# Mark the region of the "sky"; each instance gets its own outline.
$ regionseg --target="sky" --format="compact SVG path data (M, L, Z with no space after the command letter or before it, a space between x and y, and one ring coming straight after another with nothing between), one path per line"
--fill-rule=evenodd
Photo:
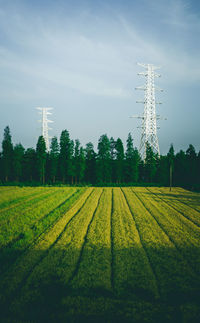
M187 149L189 144L193 144L196 150L200 150L200 36L200 1L190 0L83 0L76 1L60 0L54 1L48 0L0 0L0 141L2 142L4 128L9 125L14 145L20 142L25 148L34 147L41 132L40 117L35 107L53 107L51 118L53 122L48 135L60 137L61 130L67 129L73 141L78 138L83 146L89 142L93 142L96 151L99 138L103 134L122 139L125 146L128 133L132 134L135 146L139 148L141 135L141 120L129 117L133 115L142 115L144 106L135 102L143 97L144 91L135 91L135 87L145 84L144 77L136 75L144 69L136 64L138 62L154 64L161 67L159 71L161 78L156 78L156 85L165 91L156 93L156 98L163 103L156 107L157 113L168 120L159 120L158 138L161 154L166 154L172 142L176 152Z

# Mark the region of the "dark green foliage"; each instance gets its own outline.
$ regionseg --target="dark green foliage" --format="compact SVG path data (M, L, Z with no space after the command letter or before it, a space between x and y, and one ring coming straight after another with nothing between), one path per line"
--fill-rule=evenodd
M94 185L96 181L96 155L94 151L94 147L92 143L90 142L86 144L85 153L85 179L86 183L91 183Z
M31 182L34 180L36 180L37 167L36 162L37 159L36 155L36 151L32 148L28 148L25 152L23 158L23 180L27 182Z
M50 179L54 184L55 182L58 171L58 167L59 149L59 145L57 139L57 137L53 137L51 141L50 151L49 158L50 163L49 170L49 175Z
M130 133L129 132L128 137L126 143L127 143L127 147L125 157L126 157L125 162L125 174L126 182L130 183L137 182L139 178L139 170L140 158L139 153L137 149L133 147L133 139Z
M150 146L148 142L146 145L146 150L145 167L145 181L148 182L153 182L155 178L156 170L156 156L153 151L151 146Z
M101 136L98 143L98 147L97 166L97 181L100 183L111 182L111 158L110 141L106 134L105 134Z
M9 127L7 126L4 130L4 135L2 145L2 163L4 178L5 181L7 182L7 181L12 179L12 175L13 159L13 145L11 140L11 136Z
M142 160L138 151L133 145L133 138L129 132L126 144L126 151L124 152L123 142L119 137L116 141L113 137L110 138L105 134L100 137L98 144L98 154L95 153L93 144L89 141L84 149L78 139L74 141L70 139L69 131L65 130L62 131L59 144L57 138L53 136L50 147L50 152L46 152L44 137L40 136L37 143L36 150L32 148L25 150L21 144L18 144L13 148L9 126L4 129L4 136L2 144L2 152L0 152L0 183L25 183L35 185L43 184L70 185L74 185L119 186L138 185L143 186L144 184L153 185L169 186L171 181L171 186L180 186L200 190L200 153L196 152L194 147L191 144L186 151L180 150L176 155L172 143L167 156L159 156L154 153L150 145L147 142L146 149L146 159Z
M79 183L83 180L84 176L85 166L85 156L84 152L83 147L80 147L80 142L77 138L75 141L74 158L74 168L75 180L75 184Z
M45 174L46 156L46 146L45 141L42 135L38 139L37 145L36 148L36 156L37 168L37 172L38 178L41 184L44 184L45 182Z
M67 130L63 130L60 137L60 146L59 165L60 179L61 179L63 183L69 182L70 180L70 175L73 176L72 160L73 152L73 143L70 139L69 133Z
M196 184L197 184L197 156L195 150L195 148L190 144L188 149L186 151L186 159L187 177L187 181L188 185L192 187Z
M123 144L120 138L118 138L115 145L116 151L116 179L117 183L122 183L124 180L124 149Z
M22 161L23 161L24 153L25 150L23 146L19 143L20 144L15 145L14 149L13 158L13 168L14 178L16 181L20 181L22 177L23 166Z

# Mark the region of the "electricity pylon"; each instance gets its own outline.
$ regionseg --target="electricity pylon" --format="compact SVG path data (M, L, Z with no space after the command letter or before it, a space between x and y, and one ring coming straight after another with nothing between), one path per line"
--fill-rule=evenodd
M154 77L158 77L162 76L154 71L161 67L157 67L151 64L138 63L138 65L144 67L146 71L138 73L138 75L142 75L146 78L146 82L144 86L140 86L136 88L136 89L145 91L144 98L145 99L135 102L144 104L144 110L143 115L139 116L133 116L131 117L142 119L142 126L137 128L142 128L142 132L139 151L143 160L145 160L146 154L146 149L147 143L150 145L154 153L160 154L158 139L157 134L157 120L162 118L158 115L156 115L156 104L161 104L161 102L155 102L155 90L162 91L162 89L155 87L154 82Z
M48 115L51 115L52 113L48 111L54 109L50 107L37 107L36 109L40 110L39 112L42 116L42 120L40 120L38 121L42 123L42 135L44 138L46 146L47 151L49 151L49 140L50 138L47 131L52 129L48 127L48 123L50 123L54 122L48 119Z

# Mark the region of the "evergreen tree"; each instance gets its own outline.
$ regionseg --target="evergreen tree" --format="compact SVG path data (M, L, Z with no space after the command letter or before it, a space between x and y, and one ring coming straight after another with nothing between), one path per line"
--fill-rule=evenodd
M114 184L115 183L117 179L116 170L116 143L113 137L111 137L110 140L110 153L111 159L110 163L111 167L111 180Z
M160 158L156 158L157 165L156 178L156 182L161 184L162 185L168 185L169 179L169 172L168 161L167 156L160 156Z
M139 177L139 168L140 158L138 150L135 148L134 150L133 143L133 139L131 135L131 133L129 133L128 136L126 143L125 163L125 176L126 182L130 183L137 182Z
M15 145L14 149L13 158L13 167L14 179L17 181L21 180L23 168L23 162L24 152L25 150L23 146L22 146L20 142L19 144Z
M155 178L156 170L156 157L154 153L152 148L148 142L146 145L146 150L145 167L145 180L148 182L153 182Z
M42 183L44 186L45 182L45 175L46 157L46 146L45 141L43 136L41 136L38 138L37 147L36 145L36 150L37 168L38 178L41 184Z
M83 178L84 180L85 170L85 153L83 147L80 147L79 160L79 173L78 171L79 182L82 182Z
M187 165L185 152L183 150L179 150L181 151L177 153L174 160L174 184L176 185L185 186L186 184L186 179Z
M97 170L97 179L99 183L110 183L111 181L111 158L110 145L110 141L106 134L105 134L101 136L98 143L98 151Z
M23 178L25 181L29 181L31 182L37 178L37 161L36 152L33 148L29 148L25 151L23 159Z
M200 189L200 150L197 157L197 181L199 189Z
M169 167L169 177L170 191L171 189L171 188L173 180L174 163L174 161L175 157L173 144L171 144L169 151L167 155Z
M13 146L12 142L11 137L9 126L7 126L4 130L4 135L2 145L2 163L3 169L4 179L7 183L7 181L12 179L13 161Z
M59 146L58 142L57 137L54 136L51 141L50 150L49 158L50 162L50 171L49 169L50 175L50 180L54 183L55 183L57 174L58 172L58 166L59 150Z
M59 166L60 176L63 183L70 180L70 176L72 172L72 165L73 147L73 143L70 139L69 133L67 130L63 130L60 137L60 149L59 162Z
M96 155L94 151L94 147L92 143L90 142L86 144L85 153L85 181L88 183L95 184L96 180Z
M79 176L80 158L79 159L80 155L80 142L77 138L75 141L74 156L74 160L75 176L75 183L76 185L79 180Z
M116 179L117 183L119 183L123 182L124 178L124 149L123 144L120 138L118 138L115 145L116 153Z
M193 187L196 183L197 185L197 154L196 154L194 146L190 144L188 149L186 151L187 169L186 177L187 179L187 185L190 185L188 186Z
M3 171L3 161L2 154L0 151L0 181L3 181L3 174L4 176Z

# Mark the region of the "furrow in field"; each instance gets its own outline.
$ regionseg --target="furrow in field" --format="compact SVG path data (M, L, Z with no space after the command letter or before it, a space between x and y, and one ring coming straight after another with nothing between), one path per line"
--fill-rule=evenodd
M162 198L170 201L175 203L178 202L178 204L182 209L186 208L190 214L191 210L194 211L198 218L200 215L200 193L198 196L189 194L189 198L186 198L188 190L183 193L180 194L178 190L177 192L177 188L172 188L172 190L171 192L167 191L165 187L161 187L157 188L153 188L155 189L155 193L159 194ZM182 208L181 206L182 203Z
M9 217L9 221L11 221L12 218L16 218L16 216L24 214L25 212L32 211L33 209L38 207L38 206L43 204L43 200L47 199L50 197L56 195L54 194L59 194L59 191L54 189L48 189L50 190L39 192L35 192L29 197L17 204L7 208L3 209L1 213L0 218L1 226Z
M111 275L111 257L110 224L112 201L112 192L111 188L104 188L100 199L96 209L94 213L92 221L88 227L87 234L85 237L84 244L81 251L80 257L78 262L78 266L73 274L73 278L70 282L70 287L74 290L79 290L79 293L82 292L86 294L89 294L101 292L112 292Z
M21 250L23 246L23 241L28 243L30 239L34 237L37 232L39 224L40 219L58 206L61 202L65 200L71 192L75 190L75 188L72 189L51 191L52 192L47 195L39 197L37 201L33 200L32 205L27 208L23 210L15 209L10 215L9 211L4 221L1 221L0 235L4 238L0 238L0 247L3 248L8 244L12 244L12 241L17 243L16 248Z
M62 215L67 212L70 207L79 196L83 193L83 189L76 190L72 189L73 190L69 190L64 201L63 201L52 210L46 214L41 217L31 230L35 232L30 232L30 239L24 239L25 241L22 241L23 237L20 235L18 239L14 239L6 247L2 248L0 256L0 262L3 264L0 269L1 274L11 266L16 260L19 257L35 244L36 244L38 239L46 233L59 219Z
M1 214L4 214L5 211L10 210L11 210L20 206L24 203L26 203L32 199L43 193L46 194L52 189L48 188L50 189L43 189L33 188L30 190L22 190L18 192L19 194L14 193L16 192L11 192L9 191L6 195L7 196L0 196L0 214L2 216ZM8 193L9 193L10 197L8 197Z
M6 300L7 297L12 297L12 293L18 292L24 284L27 279L36 266L48 255L48 253L55 245L62 236L64 231L65 231L70 220L78 214L83 206L87 201L93 190L92 188L88 188L75 203L55 224L50 230L39 237L38 241L19 258L16 262L2 277L0 284L1 299Z
M143 242L143 238L142 234L140 230L140 228L136 220L133 212L133 208L132 208L129 200L128 189L121 189L127 204L130 212L132 214L133 220L135 224L137 231L139 235L140 241L148 259L149 263L150 266L152 271L152 275L153 275L156 282L157 288L157 293L160 297L159 284L159 282L157 278L157 275L154 269L153 263L150 257L150 255L146 246L145 242ZM135 210L136 206L134 209Z
M150 213L156 220L163 230L174 244L179 251L190 265L196 273L200 274L200 241L199 228L194 225L191 222L189 226L184 223L188 219L184 219L178 212L167 206L164 202L159 199L156 200L155 195L151 194L144 188L131 188L135 192L146 208ZM192 224L194 226L191 228Z
M163 192L159 190L156 189L158 188L146 188L150 193L154 195L158 198L160 199L170 207L171 207L194 224L199 227L200 227L200 216L199 211L197 211L189 205L188 205L174 196L163 194Z
M140 237L127 204L124 196L120 188L114 188L113 213L112 221L114 256L113 260L114 272L114 287L116 294L120 296L137 298L138 296L144 298L152 299L158 297L158 291L156 282L146 254L141 242Z
M123 189L139 231L142 242L150 260L154 272L157 279L160 293L163 299L171 298L174 300L177 296L184 297L188 292L188 294L192 293L193 289L198 293L198 288L196 284L198 277L192 270L181 254L180 254L175 245L166 232L159 223L155 217L145 205L139 194L130 188Z
M155 200L157 205L160 203L168 210L168 209L172 212L170 212L177 220L183 226L187 226L188 229L190 233L198 238L200 234L200 226L192 220L190 218L184 211L184 213L175 206L174 205L173 203L169 203L169 201L167 201L159 195L155 193L151 190L149 188L145 188L146 191L149 192L152 197L152 201ZM193 230L193 234L192 232Z
M200 193L188 191L188 190L178 187L172 188L172 190L170 193L169 188L162 187L164 188L161 188L162 192L168 195L169 196L174 196L176 199L176 197L181 200L181 201L187 205L188 205L197 211L200 212Z
M15 299L13 306L26 302L41 296L43 286L47 285L52 281L52 277L60 280L66 286L76 267L84 241L84 239L87 229L98 203L102 190L103 189L97 189L92 191L85 202L79 210L75 213L73 215L67 223L62 231L45 254L28 274L22 286L20 295L21 297Z
M114 200L113 187L112 190L112 195L111 206L110 223L110 241L111 257L111 285L113 291L114 289L114 264L113 266L114 262L114 251L113 234L113 210Z

